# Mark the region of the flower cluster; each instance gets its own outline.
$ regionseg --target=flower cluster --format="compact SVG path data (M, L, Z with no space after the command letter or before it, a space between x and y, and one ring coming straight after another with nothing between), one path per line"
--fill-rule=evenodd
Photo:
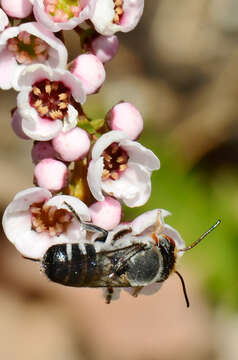
M116 32L128 32L135 28L143 14L144 0L22 0L6 1L2 0L0 12L0 88L7 89L14 88L17 92L17 106L12 111L12 127L16 135L25 140L33 140L32 159L34 166L34 187L18 193L6 209L3 219L3 227L8 238L25 257L41 259L49 247L55 244L95 241L94 237L85 228L74 216L67 205L71 206L81 219L111 232L123 225L122 221L123 217L122 205L136 207L144 205L150 197L151 189L151 172L160 168L160 162L156 155L137 141L143 130L143 119L139 111L130 103L123 101L116 104L110 109L104 119L90 119L82 107L88 97L100 91L106 76L105 65L117 54L119 43ZM68 64L68 51L65 45L63 32L67 30L74 30L81 40L81 53ZM141 234L157 222L154 215L159 210L139 216L130 224L135 234ZM177 232L164 224L164 233L172 231L177 241L177 247L184 244Z

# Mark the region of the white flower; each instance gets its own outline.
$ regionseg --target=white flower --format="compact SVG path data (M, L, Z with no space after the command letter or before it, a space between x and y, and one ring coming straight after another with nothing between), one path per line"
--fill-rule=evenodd
M85 232L78 220L74 218L64 202L65 201L71 205L83 221L90 221L90 214L88 208L82 201L72 196L60 195L53 197L49 191L43 188L35 187L19 192L5 210L2 221L4 230L7 237L15 246L22 255L28 257L36 259L41 259L49 247L55 244L70 242L71 243L79 242L81 240L85 240Z
M69 131L77 125L77 118L78 112L71 104L71 95L76 102L84 103L86 96L81 81L72 75L69 71L57 68L53 69L41 64L27 66L21 73L18 82L21 90L17 97L18 112L22 118L22 128L25 134L34 140L45 141L53 138L62 131Z
M1 9L0 10L0 32L4 30L4 28L8 25L9 21L7 16L5 12Z
M35 22L31 22L29 23L25 23L15 27L10 27L4 30L0 35L0 87L3 89L8 89L12 87L16 90L19 90L18 78L21 71L29 64L43 63L54 68L65 68L67 63L67 56L68 58L67 50L63 43L51 32L47 30L41 25Z
M97 0L79 0L78 6L74 6L70 9L66 1L57 1L57 0L53 2L48 0L35 0L33 4L33 11L36 19L41 23L48 29L54 32L62 30L70 30L90 18L91 15L94 10L95 4ZM67 7L67 11L64 10L64 2L65 2L65 10ZM74 10L76 12L74 15Z
M153 170L159 169L160 165L160 161L154 154L154 153L137 142L129 140L127 135L120 131L111 131L99 137L92 150L92 159L90 162L88 170L88 183L93 196L99 201L104 200L103 192L122 200L127 206L131 207L140 206L146 203L151 193L151 182L150 177Z
M123 0L119 1L111 0L97 0L95 9L91 18L97 32L103 35L109 36L119 31L126 32L130 31L134 29L138 23L142 15L144 7L144 0Z

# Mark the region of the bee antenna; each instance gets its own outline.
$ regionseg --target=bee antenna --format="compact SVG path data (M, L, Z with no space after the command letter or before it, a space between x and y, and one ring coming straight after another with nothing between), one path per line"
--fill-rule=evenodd
M197 245L199 243L212 231L221 223L221 220L218 220L215 224L204 233L195 241L189 246L185 248L177 250L180 251L184 252L187 251L191 249Z
M177 274L181 281L182 286L185 299L187 307L191 306L190 305L189 300L186 289L185 283L183 278L181 274L177 271L174 272Z
M40 262L41 260L40 259L36 259L28 257L23 256L24 259L36 262Z

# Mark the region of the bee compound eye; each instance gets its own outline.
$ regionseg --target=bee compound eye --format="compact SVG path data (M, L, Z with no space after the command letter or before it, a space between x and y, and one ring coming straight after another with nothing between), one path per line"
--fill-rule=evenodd
M129 280L133 286L145 285L152 281L158 273L160 266L160 261L158 252L153 249L147 249L149 250L144 250L140 252L134 256L128 261L127 268L127 275Z

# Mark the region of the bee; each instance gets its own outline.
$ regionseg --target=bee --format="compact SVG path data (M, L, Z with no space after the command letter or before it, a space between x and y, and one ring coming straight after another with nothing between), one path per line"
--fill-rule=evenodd
M187 307L189 307L189 301L186 290L185 283L182 276L175 268L178 252L186 252L194 247L206 236L222 222L219 220L208 230L189 246L181 249L177 249L175 242L172 238L162 232L162 221L159 213L157 222L154 230L151 234L152 241L141 241L140 236L133 236L131 228L120 229L113 234L111 245L103 246L107 241L109 235L108 231L95 225L88 223L83 223L72 207L67 203L65 203L74 215L88 232L95 233L97 237L94 243L85 242L57 244L50 247L46 252L42 260L30 259L36 261L41 261L41 268L48 278L50 280L65 286L80 287L106 288L106 303L110 303L113 293L113 288L133 288L132 296L137 296L144 286L156 283L163 283L169 276L173 272L177 274L181 282ZM123 246L125 236L129 241L126 246ZM99 247L96 246L101 243Z

